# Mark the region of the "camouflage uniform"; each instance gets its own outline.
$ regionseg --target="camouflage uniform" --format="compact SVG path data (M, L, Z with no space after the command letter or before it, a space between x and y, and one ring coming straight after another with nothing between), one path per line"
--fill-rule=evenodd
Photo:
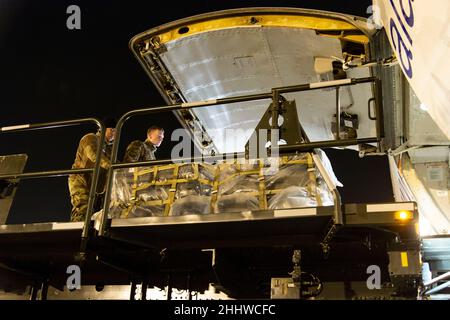
M87 173L83 174L73 174L69 176L68 182L72 206L71 221L84 221L86 215L88 203L90 188L92 177L92 173ZM76 157L72 168L76 169L93 168L95 164L97 149L99 145L100 134L89 133L81 138L76 154ZM104 143L101 145L106 145L103 149L100 165L101 166L97 191L97 193L103 193L105 187L106 173L110 165L111 145L107 145Z
M138 140L134 141L128 145L124 158L124 162L136 162L156 160L155 153L157 149L148 139L143 142Z

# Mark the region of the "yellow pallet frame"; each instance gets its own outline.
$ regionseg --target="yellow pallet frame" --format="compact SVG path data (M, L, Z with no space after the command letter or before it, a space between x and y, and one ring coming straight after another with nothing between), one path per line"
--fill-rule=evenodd
M178 184L196 181L202 184L211 186L211 197L210 212L213 213L218 199L220 187L236 177L242 175L258 175L258 191L246 193L251 195L258 196L259 209L264 210L268 208L268 196L280 193L283 189L266 190L264 171L264 160L257 160L255 165L258 169L248 170L242 169L241 160L236 160L231 163L227 161L216 166L213 180L204 179L200 178L200 174L199 163L190 163L193 168L193 176L188 178L178 178L179 168L190 164L171 164L159 166L154 166L150 168L134 168L133 175L132 194L131 201L124 210L123 216L126 218L136 204L148 206L157 205L164 205L163 215L168 217L171 205L175 202L175 196ZM316 199L318 206L322 206L322 200L320 194L317 189L317 172L311 153L306 153L304 158L298 159L299 158L290 159L286 156L280 157L280 161L279 165L296 164L303 164L307 166L309 181L307 188L309 193ZM138 201L137 196L138 191L144 190L152 186L167 186L169 189L169 194L167 199L162 200ZM236 166L236 172L228 176L226 179L220 180L221 173L226 166ZM171 177L173 178L162 181L157 181L158 173L167 170L173 170ZM139 184L139 177L152 173L152 181Z

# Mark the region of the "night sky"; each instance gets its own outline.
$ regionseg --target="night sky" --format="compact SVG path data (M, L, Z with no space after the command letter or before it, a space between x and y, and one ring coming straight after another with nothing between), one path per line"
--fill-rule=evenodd
M366 10L372 0L357 1L263 1L241 1L223 0L179 2L133 1L23 0L0 0L0 126L45 122L94 116L101 118L108 114L120 115L133 109L164 104L163 100L129 49L128 42L134 35L156 26L178 19L202 13L232 8L273 6L298 7L335 11L367 17ZM75 127L0 135L0 155L26 153L30 156L25 171L70 168L80 138L86 133L95 130L93 126ZM386 170L387 162L385 158L373 157L359 159L356 151L330 150L329 154L337 175L346 187L340 189L344 202L369 202L392 201L392 193L389 187L390 179ZM21 182L7 223L16 223L55 221L68 221L70 214L70 203L66 177L26 180ZM151 118L141 118L125 126L122 147L135 139L144 139L147 126L154 123L166 128L166 139L157 155L160 159L169 157L171 148L170 132L181 126L172 114L168 113ZM74 3L81 8L81 30L67 30L66 25L66 8Z

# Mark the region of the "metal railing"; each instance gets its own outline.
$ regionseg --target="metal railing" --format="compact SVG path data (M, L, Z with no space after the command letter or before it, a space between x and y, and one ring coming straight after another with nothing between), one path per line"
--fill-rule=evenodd
M93 168L85 169L70 169L47 171L41 171L21 173L17 173L0 175L0 179L24 179L50 177L69 176L67 175L82 173L90 173L93 175L89 193L88 204L85 220L82 233L82 243L81 250L83 253L89 234L90 221L93 214L95 195L99 178L100 161L102 153L102 148L98 147L96 155L96 161ZM105 127L103 123L97 119L93 118L85 118L81 119L43 123L18 125L2 127L0 129L0 134L15 132L60 128L63 127L81 125L87 123L92 123L96 124L100 132L100 143L104 143L105 137Z
M107 173L106 188L99 232L99 236L106 236L109 207L111 198L113 174L115 169L137 167L148 165L157 165L175 162L171 159L128 163L119 163L117 159L123 125L129 119L134 116L151 114L188 109L265 99L271 99L276 108L280 94L330 88L336 88L336 116L340 119L340 102L339 93L340 87L364 83L375 83L376 128L377 136L372 138L354 139L341 139L339 133L339 126L337 130L336 140L318 141L310 142L307 138L305 143L277 146L279 153L284 154L313 151L317 148L336 147L354 145L365 143L378 143L378 148L383 135L381 88L379 79L375 77L366 77L368 78L347 79L273 88L270 93L266 93L203 101L160 106L151 108L133 110L123 115L119 120L116 126L115 137L111 155L111 166ZM72 169L19 173L0 175L0 179L21 179L64 176L80 173L92 173L93 177L89 192L88 207L83 227L82 236L81 253L85 252L90 229L90 222L93 213L95 196L99 179L100 163L102 148L98 148L96 162L94 168L88 169ZM101 143L105 138L105 125L95 118L86 118L73 120L2 127L0 133L4 133L57 128L78 125L89 122L94 123L99 127ZM334 183L321 163L320 159L316 156L314 160L329 189L333 194L335 207L334 220L336 224L342 224L343 220L339 193ZM217 159L228 159L230 154L221 154L214 156L206 156L176 159L177 162L186 161L213 161ZM232 157L244 157L245 153L234 153Z
M433 284L435 284L439 282L450 278L450 271L443 274L428 281L423 284L425 288L429 288L426 292L423 294L427 295L431 295L450 287L450 281L446 281L445 283L438 285L432 288L430 288Z
M344 86L366 83L374 83L375 87L376 127L377 137L360 139L340 139L339 132L337 128L337 140L308 142L295 145L278 146L280 154L289 153L312 151L317 148L333 147L355 145L365 143L377 143L380 150L380 143L384 133L382 121L382 100L380 80L375 77L367 77L365 78L355 78L298 85L274 88L270 93L266 93L219 99L195 102L183 103L133 110L126 113L119 119L116 126L114 142L111 155L111 167L107 174L105 195L102 216L98 235L103 236L107 235L107 226L109 207L111 198L113 174L115 169L136 167L148 165L157 165L171 162L173 160L156 160L133 163L119 163L117 160L123 124L133 116L153 114L165 112L219 105L265 99L272 99L274 104L278 103L277 97L281 94L285 93L307 91L328 88L336 88L336 117L340 118L340 108L339 87ZM334 218L336 224L342 224L343 219L342 215L340 197L335 185L328 176L322 165L319 169L326 181L327 185L333 193L335 204L335 214ZM224 159L227 155L224 154L206 158L210 159L219 158ZM205 157L191 157L183 160L196 160L205 159ZM181 162L183 159L176 159Z

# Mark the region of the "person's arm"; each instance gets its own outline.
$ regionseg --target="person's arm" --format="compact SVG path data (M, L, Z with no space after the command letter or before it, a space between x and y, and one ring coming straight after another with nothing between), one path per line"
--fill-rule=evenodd
M124 158L124 162L138 162L140 158L142 152L142 148L143 146L141 141L136 140L129 144L126 150Z
M84 146L84 152L88 159L93 162L95 163L96 161L97 152L99 143L99 139L96 135L92 134L89 134L83 138L82 142ZM109 169L110 165L110 161L102 152L100 162L100 166L105 169Z

